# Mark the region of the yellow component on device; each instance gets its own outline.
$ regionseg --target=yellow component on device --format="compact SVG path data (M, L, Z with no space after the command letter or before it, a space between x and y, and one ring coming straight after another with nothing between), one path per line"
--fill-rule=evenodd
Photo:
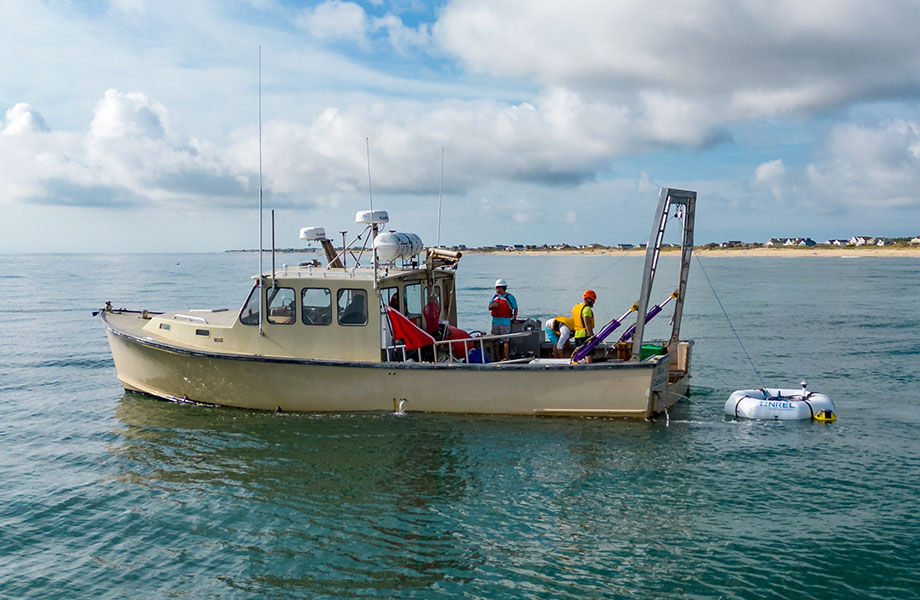
M815 414L814 419L815 421L824 422L833 422L837 420L837 416L833 411L829 410L822 410Z

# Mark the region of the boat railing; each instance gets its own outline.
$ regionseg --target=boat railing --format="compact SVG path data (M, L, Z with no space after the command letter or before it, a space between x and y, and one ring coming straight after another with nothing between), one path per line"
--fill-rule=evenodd
M387 346L385 350L388 362L392 360L395 352L397 357L401 356L403 363L411 359L420 362L439 362L439 350L441 350L440 356L446 355L446 362L459 363L464 361L454 356L455 343L463 346L463 357L467 358L471 350L478 347L480 352L480 361L485 364L485 345L514 338L527 337L534 334L533 330L507 334L491 334L474 337L436 341L432 344L410 351L407 350L405 344L396 344ZM424 354L429 348L433 348L433 360L424 360Z

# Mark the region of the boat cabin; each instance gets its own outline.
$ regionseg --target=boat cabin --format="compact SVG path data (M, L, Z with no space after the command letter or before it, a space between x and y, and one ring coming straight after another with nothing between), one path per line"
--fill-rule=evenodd
M251 354L258 347L258 355L366 362L381 361L386 346L394 343L385 316L387 307L397 310L421 329L436 329L436 324L426 323L426 317L456 327L457 315L454 271L447 269L391 269L378 280L380 300L375 289L373 269L317 268L311 265L284 268L263 278L263 287L256 282L238 313L225 310L197 310L153 315L144 329L157 338L173 342L180 341L201 349ZM265 307L264 318L259 319L261 306Z

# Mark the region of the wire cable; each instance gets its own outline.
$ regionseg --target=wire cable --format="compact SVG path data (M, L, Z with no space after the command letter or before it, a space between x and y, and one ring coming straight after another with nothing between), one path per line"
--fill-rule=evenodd
M731 330L735 336L751 367L760 382L761 387L766 387L761 375L754 364L751 358L725 309L708 275L698 254L695 256L699 265L712 292Z
M620 262L631 255L628 253L624 253L605 267L605 268L598 272L590 279L581 286L584 288L589 288L591 283L595 281L604 275ZM644 242L635 245L638 247L644 243L647 243L650 238L648 236Z

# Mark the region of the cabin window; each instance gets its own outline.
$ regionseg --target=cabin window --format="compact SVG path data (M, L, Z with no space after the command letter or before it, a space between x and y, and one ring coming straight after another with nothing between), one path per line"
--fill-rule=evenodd
M302 291L302 320L305 325L329 325L332 320L332 310L331 293L329 289L325 288L304 288Z
M242 324L247 325L258 325L260 320L260 303L259 286L257 283L253 288L246 303L241 311L239 319Z
M367 294L365 290L359 289L340 289L337 293L338 323L341 325L367 325Z
M295 320L295 294L293 288L272 286L266 289L266 302L268 310L268 322L276 324L292 324Z
M421 284L415 283L417 284L405 285L405 302L406 314L417 316L421 315L422 303L422 289Z
M442 292L441 297L442 310L444 311L444 319L448 318L451 305L451 287L449 281L443 280L438 284Z
M441 300L441 291L440 286L436 284L430 291L426 289L427 302L433 302L437 304L439 308L443 307Z
M385 305L398 311L401 310L400 304L399 291L399 287L389 287L387 288L380 288L381 296Z

